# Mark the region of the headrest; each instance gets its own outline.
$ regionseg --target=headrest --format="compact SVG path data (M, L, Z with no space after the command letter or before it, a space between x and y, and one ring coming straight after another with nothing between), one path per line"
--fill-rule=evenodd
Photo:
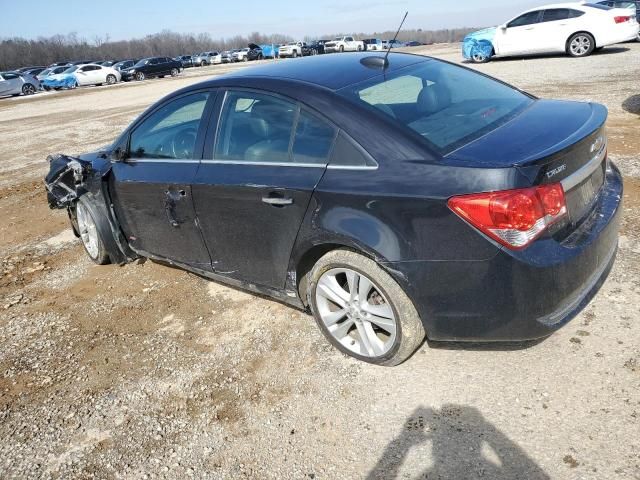
M441 81L424 87L423 88L418 96L417 103L417 109L420 114L426 115L435 113L442 110L451 104L451 95L449 89Z

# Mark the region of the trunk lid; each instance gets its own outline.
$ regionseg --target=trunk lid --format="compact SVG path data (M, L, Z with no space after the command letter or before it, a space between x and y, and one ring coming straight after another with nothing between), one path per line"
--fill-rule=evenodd
M563 186L571 224L577 224L590 212L604 183L607 147L605 128L607 109L598 104L549 100L538 100L519 115L507 123L451 153L444 158L448 164L484 168L516 168L527 180L528 186L560 182Z

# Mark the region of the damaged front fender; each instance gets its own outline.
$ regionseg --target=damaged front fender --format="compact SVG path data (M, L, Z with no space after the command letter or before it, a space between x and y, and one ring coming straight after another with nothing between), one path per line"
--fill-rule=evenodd
M50 208L55 209L67 208L74 203L77 199L86 190L86 181L93 172L93 170L91 162L60 154L47 157L50 167L49 173L45 176L45 186L47 190L47 198Z

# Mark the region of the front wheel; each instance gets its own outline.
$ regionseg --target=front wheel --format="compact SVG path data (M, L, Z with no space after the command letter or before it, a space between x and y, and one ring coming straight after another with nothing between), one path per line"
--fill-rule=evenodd
M293 58L297 58L298 54L297 55L297 51L294 51L292 55Z
M567 52L570 56L575 57L584 57L590 55L594 51L595 47L595 41L592 35L588 33L584 32L573 34L568 41Z
M142 72L137 72L135 75L136 80L141 81L143 81L145 78L145 74Z
M177 68L173 68L170 73L172 77L176 77L179 73L179 72Z
M77 226L77 231L80 237L86 252L90 259L95 263L101 265L108 264L110 260L105 248L93 214L88 201L81 197L76 204L75 211L75 218Z
M114 74L109 74L106 78L106 83L109 85L114 85L116 82L117 84L117 79Z
M374 261L360 254L346 250L334 250L324 255L312 269L307 293L307 299L317 324L327 339L340 351L357 359L374 364L388 366L398 365L411 356L424 340L425 331L414 305L396 281Z
M344 47L342 44L339 48L339 52L342 53L344 52Z

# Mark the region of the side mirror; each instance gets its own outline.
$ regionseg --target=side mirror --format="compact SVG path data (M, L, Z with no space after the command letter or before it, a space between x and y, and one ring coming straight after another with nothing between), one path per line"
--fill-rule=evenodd
M121 162L125 160L127 155L126 153L126 149L125 149L121 147L116 147L111 153L109 158L113 161L117 162Z
M505 24L502 25L501 24L499 28L503 31L506 31L507 29L507 25Z

